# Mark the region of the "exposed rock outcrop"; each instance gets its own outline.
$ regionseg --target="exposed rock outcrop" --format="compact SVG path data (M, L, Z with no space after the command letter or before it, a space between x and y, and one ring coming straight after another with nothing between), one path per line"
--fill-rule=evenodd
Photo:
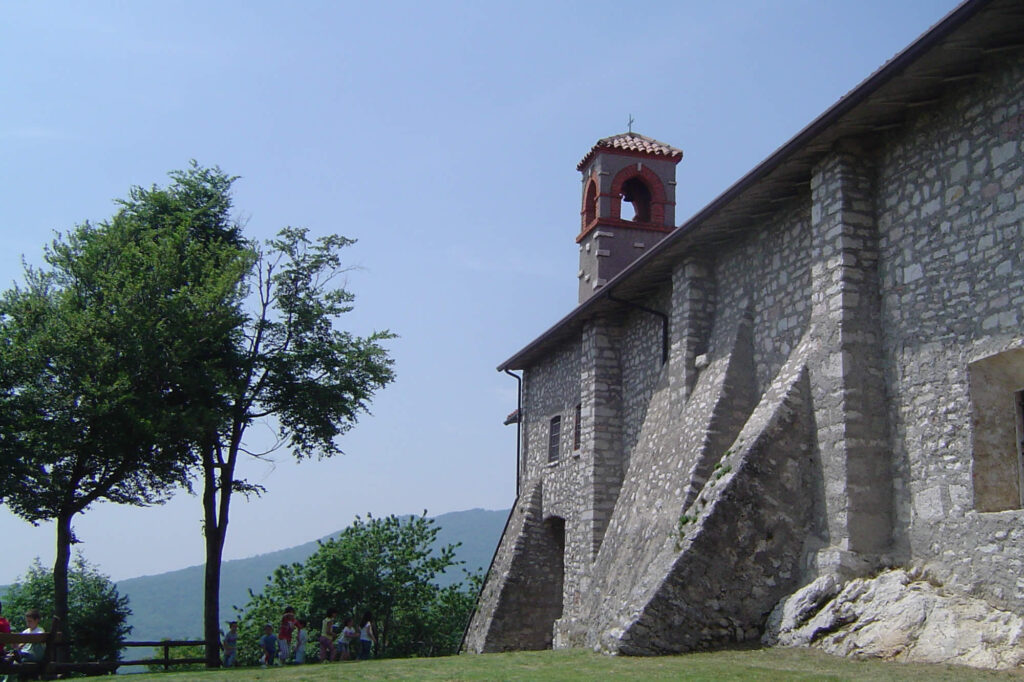
M984 668L1008 669L1024 665L1024 619L1014 613L997 609L981 599L943 593L942 589L917 573L896 568L873 578L852 580L842 587L831 577L824 576L784 599L770 615L764 639L765 643L783 646L810 646L835 655L876 658L909 662L945 663Z

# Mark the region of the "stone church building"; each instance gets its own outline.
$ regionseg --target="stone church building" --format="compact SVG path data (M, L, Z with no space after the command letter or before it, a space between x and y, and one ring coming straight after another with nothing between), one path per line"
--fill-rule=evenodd
M848 579L891 566L925 566L949 588L1024 614L1024 196L1024 5L1020 0L968 0L687 221L675 224L675 169L684 154L668 144L631 132L599 140L577 166L582 175L578 307L498 367L520 378L518 494L463 646L473 652L584 646L623 654L657 654L713 647L760 637L770 610L783 598L823 574Z

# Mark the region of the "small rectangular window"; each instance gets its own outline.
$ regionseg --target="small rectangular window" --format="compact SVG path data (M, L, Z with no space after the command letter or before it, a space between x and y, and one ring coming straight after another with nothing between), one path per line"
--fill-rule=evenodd
M559 457L560 429L560 416L555 416L550 420L549 443L549 462L553 462L558 461Z
M1016 417L1015 421L1016 431L1018 485L1018 492L1020 499L1021 507L1024 507L1024 391L1015 391L1015 397Z
M575 408L573 438L573 447L574 451L578 451L581 446L581 404L577 404Z
M971 438L972 456L971 476L975 509L980 512L996 512L1024 508L1024 414L1024 348L1014 348L970 362L967 366L971 406L972 428Z

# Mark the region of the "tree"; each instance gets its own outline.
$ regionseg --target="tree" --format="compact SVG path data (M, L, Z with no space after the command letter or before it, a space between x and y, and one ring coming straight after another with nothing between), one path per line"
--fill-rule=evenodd
M311 241L305 229L287 228L259 250L248 282L255 293L255 309L242 326L240 335L234 336L232 380L210 393L226 397L217 423L198 444L203 486L204 532L206 544L204 638L211 644L220 638L219 592L222 557L228 524L231 498L235 492L260 494L262 489L236 477L239 454L248 453L244 439L247 428L256 421L271 419L278 441L270 450L285 446L295 458L328 457L342 453L337 438L354 426L360 414L366 412L372 395L394 379L392 361L380 343L394 336L385 330L362 338L334 326L342 315L352 309L353 296L335 282L344 271L339 252L354 241L334 234ZM217 647L207 646L207 664L212 668L220 665Z
M111 220L95 225L86 223L56 238L45 252L45 269L26 268L25 284L0 294L0 500L28 522L56 521L57 551L53 570L55 615L68 626L68 571L71 545L76 542L72 518L99 500L140 506L162 502L176 485L187 485L199 438L214 428L226 398L213 390L233 378L229 351L240 324L244 277L254 262L253 252L241 239L239 229L220 220L230 209L223 196L233 180L216 169L203 169L193 164L189 170L173 173L169 188L132 189Z
M456 654L465 627L474 605L479 583L478 575L470 579L468 589L461 582L441 589L435 582L441 573L459 563L454 559L455 545L436 547L435 542L439 527L424 515L419 517L358 518L335 538L321 542L316 552L303 563L277 568L262 593L253 594L240 619L241 640L255 642L262 625L277 622L285 605L293 605L299 614L307 616L314 632L330 608L338 609L339 617L351 616L357 620L367 609L373 613L378 636L378 655L393 657Z
M131 614L127 597L121 596L113 582L81 557L76 557L69 572L69 600L71 605L68 626L75 634L70 647L70 659L77 662L88 661L118 661L123 643L132 630L126 620ZM54 582L52 572L44 568L36 561L22 578L9 587L4 597L5 610L14 617L34 607L44 614L43 627L49 627L44 616L54 612Z

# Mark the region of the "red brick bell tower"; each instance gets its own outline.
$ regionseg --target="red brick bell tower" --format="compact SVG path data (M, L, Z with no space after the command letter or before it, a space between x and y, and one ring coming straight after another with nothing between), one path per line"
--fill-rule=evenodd
M655 244L674 228L675 188L675 168L684 155L681 150L637 133L628 132L599 140L576 167L583 175L583 198L581 214L581 231L576 240L580 247L579 299L581 303Z

